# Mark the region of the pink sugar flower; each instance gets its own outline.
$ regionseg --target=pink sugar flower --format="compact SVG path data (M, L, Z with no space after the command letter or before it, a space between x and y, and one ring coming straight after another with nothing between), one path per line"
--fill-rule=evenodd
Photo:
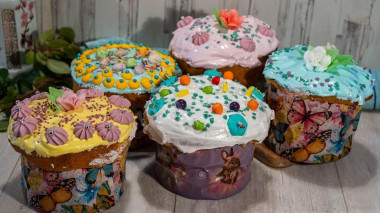
M71 91L64 91L62 97L58 97L56 100L57 104L64 110L66 111L78 109L84 102L85 101L85 97L86 95L82 93L78 95Z

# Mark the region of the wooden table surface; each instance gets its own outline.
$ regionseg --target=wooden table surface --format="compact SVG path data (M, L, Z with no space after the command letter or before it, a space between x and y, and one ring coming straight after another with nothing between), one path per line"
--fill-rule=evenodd
M352 152L348 156L337 162L319 165L296 165L283 169L274 169L266 166L255 159L252 163L252 179L248 186L240 193L227 199L216 201L192 200L178 196L166 190L155 180L153 164L154 158L154 152L130 152L126 165L126 175L127 187L122 199L109 212L150 212L224 212L228 213L247 212L352 212L380 212L380 175L378 171L380 156L380 113L372 112L364 112L361 116L359 127L354 139ZM21 212L33 212L25 203L22 195L20 177L21 173L19 156L8 143L6 133L0 133L0 212L12 213Z

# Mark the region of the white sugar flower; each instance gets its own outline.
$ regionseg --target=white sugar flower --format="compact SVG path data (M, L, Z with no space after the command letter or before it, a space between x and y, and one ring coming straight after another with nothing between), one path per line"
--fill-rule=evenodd
M331 56L327 55L325 47L321 46L318 46L314 48L305 52L304 55L304 61L305 59L307 69L318 71L325 71L331 63Z

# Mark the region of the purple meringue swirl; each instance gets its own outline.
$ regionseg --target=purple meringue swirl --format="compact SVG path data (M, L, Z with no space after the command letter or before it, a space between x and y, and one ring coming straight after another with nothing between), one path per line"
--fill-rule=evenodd
M198 46L203 44L207 42L209 39L209 34L206 32L198 32L192 36L192 42L193 44Z
M274 35L274 31L272 29L265 25L260 25L258 28L258 32L263 35L267 37L273 37Z
M29 116L31 112L31 108L29 108L27 104L24 102L19 102L19 103L12 107L11 112L11 116L13 120L17 120Z
M134 72L139 75L144 73L145 71L145 69L141 66L137 66L134 68Z
M248 52L253 52L255 50L256 46L256 45L252 39L245 37L244 37L240 40L240 44L241 48Z
M53 127L48 129L47 129L45 133L45 137L46 137L48 143L52 145L57 146L65 144L68 140L68 133L63 128L59 127Z
M30 117L28 117L20 119L12 124L12 131L14 135L14 136L19 137L23 137L23 136L31 134L36 128L38 123L37 119Z
M134 117L132 113L131 112L127 112L126 110L115 109L111 111L110 116L112 119L114 121L121 124L126 124L128 125L134 121Z
M31 102L32 101L36 100L40 100L46 98L46 95L49 93L45 92L41 92L37 93L34 95L30 97Z
M96 128L96 129L98 132L99 136L101 136L103 140L110 141L108 142L118 141L120 137L121 132L118 127L107 121L105 122L99 123Z
M92 137L95 132L95 129L91 124L84 121L80 121L82 122L76 124L74 127L74 135L78 137L78 138L82 140L82 139L86 139L86 140Z
M104 96L104 94L103 90L99 89L91 88L87 89L81 89L77 91L77 95L80 96L81 94L85 94L85 97L88 98L100 97Z
M129 108L131 106L131 102L127 99L122 96L118 95L113 95L108 98L108 99L110 103L116 106L123 108Z
M180 19L177 23L177 27L180 28L187 26L187 25L193 21L193 17L191 16L185 16L187 17L182 17L181 20Z

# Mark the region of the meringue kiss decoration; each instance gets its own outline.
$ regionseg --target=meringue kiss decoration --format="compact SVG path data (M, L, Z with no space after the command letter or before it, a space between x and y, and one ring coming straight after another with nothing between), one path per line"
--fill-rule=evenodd
M19 119L19 120L12 124L12 131L15 136L18 137L23 137L23 136L31 134L36 128L38 121L34 118L30 117L26 117L26 118Z
M248 52L252 52L255 51L256 47L256 46L253 40L249 38L245 37L244 37L240 40L240 44L241 48Z
M124 108L129 108L131 105L130 101L122 96L118 95L113 95L108 98L108 99L110 102L112 104L119 107Z
M60 127L53 127L48 129L47 129L45 133L45 137L46 137L48 143L52 145L57 146L65 144L68 140L68 136L67 131Z
M107 122L103 122L97 125L96 129L98 132L99 136L101 136L103 140L110 141L108 142L113 142L119 140L121 132L118 127L119 126L114 126L113 124L106 121Z
M89 123L82 121L81 122L76 124L74 128L74 132L75 136L79 138L80 139L86 139L86 140L92 137L95 132L95 128Z
M31 110L27 105L22 102L19 103L12 107L11 112L11 116L13 120L15 120L19 119L24 118L30 115Z
M193 44L198 46L203 44L207 42L209 39L209 34L206 32L197 32L196 34L192 36L192 42Z
M180 19L177 23L177 27L180 28L187 26L187 25L193 21L193 17L191 16L185 16L187 17L182 17L181 20Z
M126 110L115 109L111 111L110 116L112 119L114 121L121 124L127 124L127 125L131 124L134 120L133 114L131 112L127 112Z

